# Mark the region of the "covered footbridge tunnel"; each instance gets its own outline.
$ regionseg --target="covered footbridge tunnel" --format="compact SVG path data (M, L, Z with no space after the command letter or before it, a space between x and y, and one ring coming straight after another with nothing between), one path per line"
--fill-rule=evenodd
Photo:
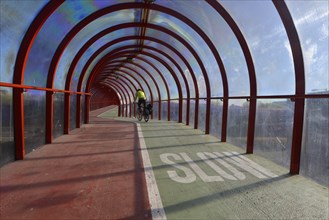
M301 218L328 219L329 153L329 115L328 32L329 2L321 0L303 1L284 0L244 1L192 0L0 0L1 78L0 82L1 108L1 219L19 218L48 219L158 219L282 219ZM153 108L149 123L137 121L134 97L137 89L142 89Z

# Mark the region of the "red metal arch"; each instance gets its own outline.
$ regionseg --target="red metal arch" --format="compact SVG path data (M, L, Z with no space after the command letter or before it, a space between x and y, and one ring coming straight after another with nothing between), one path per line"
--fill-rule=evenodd
M182 120L182 92L180 84L178 79L174 72L169 65L158 57L153 54L142 51L138 53L151 57L159 62L166 67L173 76L178 89L180 103L179 118L179 122L183 121ZM99 69L101 69L105 66L104 63L108 61L107 60L113 56L111 52L110 54L105 55L99 62L99 64L100 62L102 67ZM97 75L99 72L99 70L95 71L93 71L91 75L89 77L87 83L87 85L93 81L94 76L95 72ZM129 53L127 52L133 53L136 51L125 51L122 53ZM87 86L86 89L88 92L89 90L89 86L87 90ZM170 118L167 119L170 120Z
M119 74L121 73L119 72L120 73L116 72L121 78L123 78L131 84L134 89L135 90L132 90L130 86L129 87L132 93L133 94L134 94L133 91L136 91L137 91L137 88L134 84L128 77L123 74ZM136 106L134 105L134 109L133 113L134 111L134 116L136 116L136 108L135 108ZM131 118L131 113L130 116Z
M14 84L20 84L20 85L24 83L24 75L26 63L29 53L35 38L40 30L44 23L51 15L65 0L59 0L57 1L52 1L48 2L46 6L40 11L31 24L26 32L20 45L16 59L14 68L13 81ZM23 160L25 155L24 126L24 102L23 89L17 88L13 88L13 100L14 128L15 150L15 160Z
M186 77L183 72L181 68L174 59L167 54L162 51L158 49L153 47L143 45L145 46L142 47L156 52L162 55L168 59L176 66L180 73L184 81L186 87L187 93L187 100L188 100L186 116L187 118L187 123L189 120L189 116L190 102L189 104L190 96L190 91L188 83ZM127 49L134 48L137 46L135 45L129 45L127 46L123 46L125 47L118 48L118 51ZM116 51L117 50L113 50L112 52L115 56Z
M206 70L201 60L196 52L185 40L175 33L162 27L156 25L150 24L148 24L148 28L156 29L157 30L162 31L172 36L182 43L183 45L189 49L189 50L193 55L197 61L202 71L203 77L204 75L205 80L207 79L206 74ZM106 44L96 52L93 55L87 62L82 72L80 79L79 78L78 88L79 92L81 90L82 78L83 78L88 67L92 61L98 54L101 50L106 48L110 46ZM197 128L198 116L197 112L196 114L195 121L195 128ZM137 23L129 23L130 25L135 26L141 26L141 24ZM197 110L199 105L199 101L197 98L196 100L196 104L195 106ZM168 109L170 110L170 104L168 101ZM122 23L123 27L127 27L128 25L123 24ZM195 79L194 75L191 76Z
M109 84L117 86L117 89L122 92L121 93L122 97L124 97L124 103L122 103L122 117L124 117L124 114L126 118L127 116L128 104L130 97L129 93L127 93L126 89L124 87L120 82L116 81L111 81L113 82L106 82Z
M90 107L91 111L108 106L109 104L114 105L119 105L119 100L117 92L111 88L110 88L107 86L101 87L97 87L97 86L91 88L91 95L92 93L90 100L91 100L90 105L91 103Z
M134 81L136 81L139 86L143 91L144 89L144 88L140 82L135 78L136 77L127 71L125 70L117 70L116 73L118 72L122 72L122 73L127 75L134 79ZM137 71L133 71L138 75L140 75ZM135 91L138 89L134 86L135 87ZM121 74L119 74L122 76L125 76ZM107 75L110 76L111 76L111 74ZM146 79L141 78L144 80ZM135 109L134 112L135 114ZM153 114L152 117L153 119Z
M120 104L123 108L121 109L122 117L124 117L124 111L125 113L124 104L127 103L127 99L126 95L123 91L116 83L112 82L110 83L108 82L107 84L115 88L116 88L117 92L120 94L121 98L125 100L122 100L122 104ZM105 85L104 83L103 85Z
M130 92L130 93L132 96L133 98L134 94L134 93L132 89L128 84L127 81L123 80L122 78L120 79L116 79L116 77L114 76L109 76L108 79L114 79L113 81L123 82L122 83L123 85L127 85L126 86ZM132 109L132 108L131 104L133 99L131 100L130 98L129 102L130 108L129 117L131 117Z
M276 8L280 16L286 30L290 44L292 52L294 65L295 75L295 94L299 96L305 96L305 74L303 58L302 50L300 42L297 31L290 13L284 1L272 1ZM300 159L302 142L303 130L304 111L305 105L305 98L295 99L293 134L292 141L292 147L290 167L290 174L299 174L300 164Z
M113 5L95 12L84 19L75 26L65 37L62 41L57 49L53 58L51 62L49 70L47 83L47 87L52 88L53 86L54 77L59 60L64 50L77 33L94 20L106 14L119 10L137 8L144 8L146 4L136 3L122 3L124 4ZM227 97L228 86L227 82L225 69L222 63L219 55L216 49L206 34L195 24L191 20L175 11L158 5L152 4L154 5L148 5L150 9L162 12L171 15L184 22L200 35L206 43L210 48L216 59L218 64L221 71L223 83L224 93L224 97ZM51 93L47 93L47 101L46 115L51 118L53 114L53 98ZM206 134L210 133L209 132L210 106L210 99L207 99L206 130ZM50 134L50 138L47 138L47 142L51 142L52 130L52 123L47 122L46 129L46 133ZM207 94L211 97L210 87L209 80L207 75L204 76L206 82Z
M153 67L159 72L161 77L163 78L166 88L168 92L169 95L169 90L166 82L160 71L152 64L148 61L140 57L136 57L136 59L140 59L143 60L143 61L148 63ZM168 101L168 108L170 111L170 104ZM170 120L170 112L168 112L168 117ZM127 52L122 53L124 54ZM80 85L81 87L81 84ZM88 87L88 84L87 85Z
M247 43L241 31L238 26L230 15L225 9L219 2L215 1L206 0L208 4L212 6L221 16L227 23L235 35L240 45L244 55L246 61L249 74L250 94L251 100L250 98L249 113L248 127L247 146L247 153L253 153L254 136L255 124L256 110L256 106L257 86L255 70L253 62L252 56ZM228 100L224 99L223 111L227 111L224 113L223 114L227 115L228 105ZM222 132L222 141L227 141L226 140L226 128L223 134L223 129ZM227 126L227 117L223 117L223 122L223 126ZM223 138L225 136L225 140Z
M123 68L125 68L130 70L134 72L142 78L150 92L151 99L151 103L153 106L153 99L154 101L153 97L153 94L150 86L146 79L142 76L144 75L139 73L138 72L131 68L124 66L120 67ZM138 81L135 77L134 79L138 82ZM99 73L102 74L102 72ZM153 116L152 117L153 119Z
M126 66L122 66L119 68L125 68L130 70L137 74L138 76L142 78L145 83L150 91L151 88L146 80L143 76L143 74L141 74L136 70L135 70L132 68ZM152 78L157 89L157 91L159 95L159 99L161 100L161 95L158 87L157 84L154 79L152 75L146 70L144 71ZM113 65L113 66L108 66L106 67L110 67L109 72L111 72L115 69L116 66ZM151 102L152 106L154 103L153 94L151 91ZM132 76L134 75L128 74L132 77L133 77L136 82L142 87L138 80L134 77ZM104 72L104 69L103 72L99 74L107 74L108 72ZM112 62L111 64L116 63L121 61L114 61L116 62ZM153 113L152 111L151 117L153 120ZM127 72L126 72L127 74L129 73ZM142 89L145 91L143 88ZM111 67L115 67L113 68ZM122 72L124 72L123 70Z

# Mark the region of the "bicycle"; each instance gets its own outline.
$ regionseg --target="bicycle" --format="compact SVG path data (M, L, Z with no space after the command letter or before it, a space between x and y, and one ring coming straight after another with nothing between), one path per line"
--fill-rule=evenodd
M140 122L143 118L144 117L145 122L148 122L149 120L150 111L149 108L146 107L145 109L142 105L141 107L137 109L137 118Z

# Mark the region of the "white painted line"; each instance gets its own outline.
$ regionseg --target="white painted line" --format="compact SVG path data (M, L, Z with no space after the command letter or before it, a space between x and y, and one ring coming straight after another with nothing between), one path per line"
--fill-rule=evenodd
M152 215L152 219L157 220L167 220L166 215L163 206L159 191L156 182L152 167L149 156L146 146L142 131L139 123L136 123L137 127L140 145L142 156L145 175L147 186L148 194L150 205Z

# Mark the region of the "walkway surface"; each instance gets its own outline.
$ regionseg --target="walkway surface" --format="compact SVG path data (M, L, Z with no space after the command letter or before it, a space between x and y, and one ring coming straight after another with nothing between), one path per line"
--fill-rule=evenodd
M154 218L183 219L329 219L329 189L299 175L290 176L287 169L256 155L244 154L244 150L227 143L222 143L216 138L179 123L153 120L137 123L137 119L123 118L116 118L116 110L101 109L93 112L91 123L55 140L53 144L45 146L29 154L27 159L9 164L1 168L1 219L151 219L151 212Z

